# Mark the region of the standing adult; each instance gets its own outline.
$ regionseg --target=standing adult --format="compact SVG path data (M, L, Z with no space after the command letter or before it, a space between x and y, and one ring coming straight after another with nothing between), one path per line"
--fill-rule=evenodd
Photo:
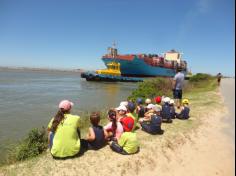
M221 78L222 78L222 74L220 73L218 73L217 76L217 80L218 86L220 86Z
M173 79L172 88L173 92L173 96L175 100L177 106L179 109L181 105L182 95L182 90L183 88L185 75L181 72L182 70L181 68L177 68L177 72Z

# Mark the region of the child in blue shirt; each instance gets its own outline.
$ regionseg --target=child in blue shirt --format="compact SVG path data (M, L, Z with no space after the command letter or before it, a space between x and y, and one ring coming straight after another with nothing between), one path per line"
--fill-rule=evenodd
M183 120L185 120L189 119L190 116L188 115L190 114L189 101L188 99L183 99L182 104L183 105L181 109L181 112L176 114L176 118Z
M170 102L169 106L170 104L170 111L171 119L175 119L176 117L175 104L173 99L171 99Z
M145 114L145 118L140 119L139 121L143 131L144 131L151 134L163 134L164 131L161 129L162 119L160 115L161 108L160 107L156 105L152 105L148 112L146 113Z
M100 119L100 113L98 112L93 112L90 116L90 121L92 126L89 128L89 132L88 132L86 140L85 140L87 144L87 149L90 149L97 150L105 146L106 142L106 139L108 135L106 131L107 130L104 130L102 126L99 125Z
M164 105L163 103L162 107L161 116L162 116L163 122L170 123L172 123L171 114L171 108L169 102L170 104L170 99L169 97L165 97L163 100Z
M138 118L143 118L145 113L145 108L143 104L143 99L141 98L137 98L136 102L137 104L136 110L136 114L138 114Z

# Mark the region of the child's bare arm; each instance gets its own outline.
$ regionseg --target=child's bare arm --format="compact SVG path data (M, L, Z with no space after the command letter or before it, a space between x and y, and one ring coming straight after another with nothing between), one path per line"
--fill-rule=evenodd
M105 138L106 140L109 136L108 132L104 129L103 129Z
M88 141L92 141L95 140L95 135L94 131L90 126L89 131L89 133L87 135L87 139Z

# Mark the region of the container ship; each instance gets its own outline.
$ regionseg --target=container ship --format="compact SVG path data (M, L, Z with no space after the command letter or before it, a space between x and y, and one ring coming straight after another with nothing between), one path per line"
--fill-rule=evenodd
M181 59L181 53L178 52L174 50L171 50L167 52L162 56L155 54L128 54L124 55L118 54L118 51L114 44L113 47L109 47L108 49L108 53L101 57L107 68L111 62L116 62L120 64L120 71L122 76L143 77L154 77L158 76L167 77L173 77L176 73L177 68L181 68L183 73L186 75L187 71L187 62Z

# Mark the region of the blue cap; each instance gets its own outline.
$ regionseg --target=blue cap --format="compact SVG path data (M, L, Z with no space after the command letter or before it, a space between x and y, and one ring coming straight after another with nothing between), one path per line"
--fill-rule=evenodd
M130 112L133 112L135 109L135 104L131 102L128 102L128 107L127 107Z
M143 103L143 99L141 98L137 98L136 102L139 104L142 104Z

